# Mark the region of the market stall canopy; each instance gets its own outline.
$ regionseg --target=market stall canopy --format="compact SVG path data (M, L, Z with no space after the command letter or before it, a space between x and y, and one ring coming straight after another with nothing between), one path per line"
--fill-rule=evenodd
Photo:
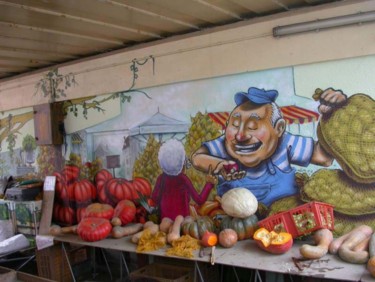
M157 134L176 134L181 133L185 134L188 132L190 124L186 122L177 120L167 116L159 112L158 112L151 117L151 118L135 127L130 129L130 136L142 135Z
M288 125L293 124L303 124L318 121L320 115L316 112L293 105L289 106L285 106L281 107L280 106L283 117ZM228 119L230 112L216 112L212 113L208 113L209 117L215 122L222 126L222 129L225 129L227 119Z

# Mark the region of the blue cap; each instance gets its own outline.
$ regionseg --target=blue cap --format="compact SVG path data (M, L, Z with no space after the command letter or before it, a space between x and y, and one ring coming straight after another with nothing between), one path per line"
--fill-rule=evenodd
M234 99L237 106L238 106L248 101L250 101L255 104L263 105L264 104L269 104L275 101L278 95L278 91L276 90L269 90L267 91L263 89L259 89L254 87L250 87L247 93L245 92L240 92L236 93Z

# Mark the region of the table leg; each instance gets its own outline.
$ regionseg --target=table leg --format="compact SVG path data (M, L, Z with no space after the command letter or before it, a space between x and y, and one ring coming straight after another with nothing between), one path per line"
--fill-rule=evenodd
M104 260L109 274L111 278L111 280L113 280L112 273L110 268L105 254L103 249L100 249Z
M204 282L204 278L203 277L198 264L196 260L194 263L194 281L197 281L196 273L197 274L198 274L200 280L199 281Z
M130 274L129 267L128 267L124 253L125 252L121 252L121 257L122 261L124 264L127 276Z
M259 278L259 280L261 282L262 282L262 279L258 270L256 268L255 271L255 277L254 281L257 282Z
M63 243L62 241L62 250L65 257L71 274L73 281L73 282L77 282L76 281L73 270L70 263L69 257L66 250L65 245L64 241ZM61 274L62 272L63 274L64 268L64 259L61 266L62 268Z
M33 260L34 258L35 260L35 255L31 255L31 256L27 258L25 262L24 262L19 266L18 266L16 270L18 271L29 262Z

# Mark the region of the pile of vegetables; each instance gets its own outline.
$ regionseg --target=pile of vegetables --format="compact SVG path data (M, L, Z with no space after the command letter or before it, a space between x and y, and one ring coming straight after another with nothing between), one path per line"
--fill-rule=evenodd
M133 187L122 179L116 179L105 169L96 174L95 185L78 179L78 173L75 168L67 168L64 172L65 176L59 175L57 179L56 191L60 198L56 208L57 218L65 219L64 223L74 223L74 215L77 223L61 227L57 225L51 226L50 233L56 236L67 233L76 233L82 240L91 242L101 240L109 237L116 238L129 237L132 243L137 244L137 252L151 251L167 246L166 254L191 258L196 250L200 249L199 256L204 255L203 249L211 247L211 262L214 262L214 251L216 247L229 248L235 246L238 241L252 239L260 249L273 255L284 254L290 250L295 240L291 234L282 230L268 230L263 227L259 227L256 212L259 204L253 194L244 188L233 189L224 194L222 198L217 197L212 201L207 201L202 205L191 205L191 216L184 217L180 215L174 219L164 218L159 223L147 220L146 216L140 221L140 207L136 201L151 194L151 187L144 184L144 180L138 180L132 183ZM301 255L304 259L319 259L330 253L349 263L360 264L366 264L369 272L375 278L375 234L369 225L360 225L340 237L334 238L332 231L326 228L318 229L311 234L312 244L302 244L299 250ZM64 211L59 210L64 202L62 198L68 201L73 199L79 208L75 212L68 210L72 205L63 205ZM65 214L59 218L60 213Z
M93 181L86 179L81 179L81 172L79 166L68 164L59 172L53 172L56 179L55 199L53 211L53 222L62 226L71 226L79 223L86 214L86 209L90 204L97 203L106 204L115 208L120 202L124 204L123 200L127 200L126 205L134 204L135 218L133 215L133 209L129 209L130 214L120 218L122 224L133 221L145 223L147 220L148 213L139 203L140 196L149 199L152 191L151 184L145 178L136 178L132 181L122 178L114 178L108 170L104 169L99 170L96 174ZM121 223L115 218L116 225ZM131 217L130 221L125 217Z

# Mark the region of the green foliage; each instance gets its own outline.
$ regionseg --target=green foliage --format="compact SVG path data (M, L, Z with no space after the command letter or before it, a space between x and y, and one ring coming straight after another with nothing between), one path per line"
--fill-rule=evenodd
M22 145L23 150L35 150L37 146L35 139L32 135L28 134L23 138Z
M8 143L7 150L8 148L11 159L13 159L14 152L14 148L16 144L17 135L16 135L12 133L11 133L7 136L6 140Z
M58 68L56 68L49 71L42 79L37 82L36 87L35 85L36 90L35 94L41 91L44 97L49 97L51 102L53 102L62 97L66 97L66 90L72 86L77 85L74 74L70 73L65 75L59 74Z

